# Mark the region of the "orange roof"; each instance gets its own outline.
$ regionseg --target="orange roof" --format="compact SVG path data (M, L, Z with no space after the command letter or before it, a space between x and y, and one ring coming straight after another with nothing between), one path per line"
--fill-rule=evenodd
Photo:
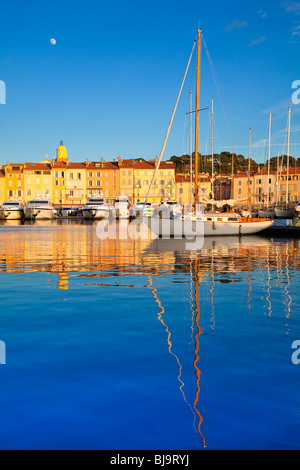
M100 161L98 162L94 161L92 162L88 162L86 166L87 169L95 169L100 170L98 169L114 170L118 169L118 165L117 162L112 162Z
M24 165L24 170L28 169L37 170L47 170L51 169L51 165L50 164L42 163L36 163L26 162Z
M176 175L175 176L175 182L178 183L190 183L190 175L188 174L178 174ZM199 183L206 182L211 182L211 178L206 175L200 174L199 173L198 178ZM191 181L193 182L195 181L194 174Z

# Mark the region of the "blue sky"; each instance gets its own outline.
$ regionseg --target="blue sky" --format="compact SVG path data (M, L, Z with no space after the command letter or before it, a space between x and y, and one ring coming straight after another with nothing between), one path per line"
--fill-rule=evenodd
M214 98L215 151L231 150L233 141L236 152L248 156L248 127L252 127L252 157L264 163L267 155L268 113L272 111L272 156L283 151L288 110L291 101L293 81L300 80L299 60L300 42L300 2L294 1L209 2L200 0L138 2L133 0L108 2L86 0L85 2L54 0L50 2L7 2L1 6L0 51L0 79L6 83L6 105L0 105L0 162L39 161L47 155L52 158L62 138L68 150L68 156L73 161L101 159L112 160L120 155L124 158L152 158L160 152L198 27L202 28L203 36L213 64L220 87L216 87L205 49L202 49L201 86L200 107L210 107ZM195 64L193 60L189 71L163 158L189 153L189 94L191 89L195 97ZM291 155L300 156L300 105L292 105ZM201 112L200 127L200 151L208 154L211 150L210 110ZM49 44L51 37L56 39L56 45Z

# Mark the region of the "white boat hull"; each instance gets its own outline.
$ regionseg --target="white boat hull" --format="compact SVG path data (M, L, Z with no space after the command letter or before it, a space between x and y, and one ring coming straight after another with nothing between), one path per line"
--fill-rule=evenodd
M86 209L85 208L81 211L83 212L83 216L85 219L94 220L99 220L110 217L109 216L109 209L104 208L102 209L99 208L95 209L92 208Z
M277 218L281 218L285 219L289 218L293 218L293 210L287 209L280 209L276 208L275 210L276 216Z
M7 209L9 210L0 210L0 220L21 220L24 216L24 211L22 210L11 210Z
M262 220L256 219L253 223L252 221L246 222L241 221L237 222L221 222L209 221L201 222L194 220L188 220L184 219L176 220L159 219L153 218L150 219L143 217L143 221L147 226L156 236L164 238L178 238L208 236L234 236L249 235L258 233L271 227L273 224L273 220Z
M117 219L129 219L129 211L128 209L116 208L115 207L114 216Z
M44 208L38 208L31 207L33 208L25 208L25 219L28 220L52 220L54 216L54 210L51 208L48 209Z
M259 217L262 218L272 218L276 217L276 215L274 211L263 210L259 210Z

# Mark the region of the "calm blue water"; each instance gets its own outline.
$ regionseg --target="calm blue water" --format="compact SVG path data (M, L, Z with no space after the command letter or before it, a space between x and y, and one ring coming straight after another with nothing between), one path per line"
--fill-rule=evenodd
M13 224L0 226L0 292L1 296L0 339L6 343L6 365L0 365L0 449L150 449L156 450L221 449L300 449L300 367L291 363L292 342L300 339L299 290L300 244L296 241L273 241L263 237L207 239L203 250L186 252L178 242L98 240L93 225L48 225L17 226Z

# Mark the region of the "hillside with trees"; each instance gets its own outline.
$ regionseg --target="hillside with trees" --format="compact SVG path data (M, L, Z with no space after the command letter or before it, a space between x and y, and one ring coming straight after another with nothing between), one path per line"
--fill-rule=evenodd
M214 174L224 174L231 175L232 171L232 154L229 152L222 152L219 154L214 154ZM175 173L190 173L190 155L182 155L181 157L173 156L169 159L174 162L175 169ZM212 167L212 155L203 155L199 154L198 167L200 173L207 173L211 175ZM248 157L244 157L243 155L234 153L234 174L238 172L244 172L248 171ZM251 166L251 171L255 172L264 167L266 164L258 163L251 158L250 168ZM300 158L296 159L292 156L288 158L290 167L300 167ZM270 166L273 170L277 168L277 157L272 157L270 160ZM279 165L285 167L287 164L287 157L285 154L283 157L279 157ZM193 164L194 162L194 153L193 155Z

